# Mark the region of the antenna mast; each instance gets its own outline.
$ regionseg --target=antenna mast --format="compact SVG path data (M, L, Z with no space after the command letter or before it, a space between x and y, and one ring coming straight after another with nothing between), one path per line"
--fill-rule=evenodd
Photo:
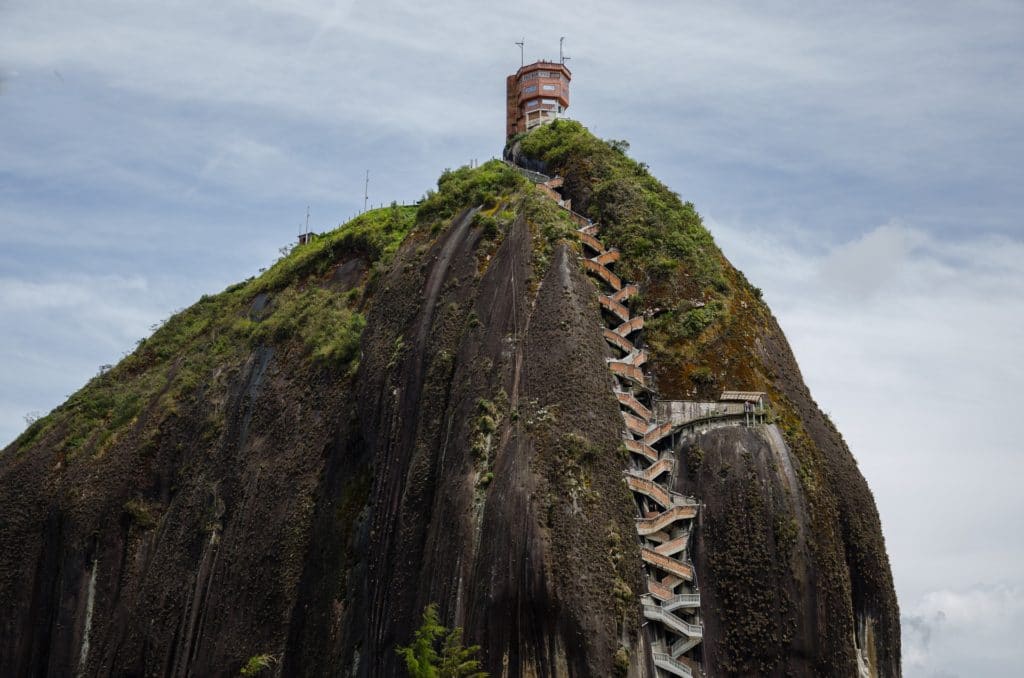
M304 233L308 234L309 232L310 205L307 205L307 212L306 216L305 229Z
M571 58L564 55L563 46L565 38L564 36L560 37L559 47L560 63L563 64Z
M520 41L515 42L516 45L519 46L521 53L521 67L525 65L524 49L525 41L525 37Z
M363 212L367 211L368 197L369 170L368 168L366 171L366 175L364 187L364 205Z

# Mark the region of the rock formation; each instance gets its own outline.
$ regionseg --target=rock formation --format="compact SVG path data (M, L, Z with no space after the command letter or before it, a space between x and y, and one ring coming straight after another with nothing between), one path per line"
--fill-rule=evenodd
M236 675L251 657L269 655L268 675L404 676L395 647L409 642L425 606L435 602L446 625L462 627L492 676L900 675L899 614L877 513L870 491L840 435L810 397L784 336L755 288L722 256L695 212L621 151L573 122L559 121L512 140L502 161L446 172L421 203L374 210L295 249L262 275L205 298L170 319L118 365L100 374L0 453L0 675ZM674 418L676 410L719 402L723 390L765 393L756 423L735 415ZM699 642L669 648L676 635L653 617L667 612L694 625ZM638 533L639 524L676 506L691 506L689 518ZM678 567L693 567L693 585L665 577Z

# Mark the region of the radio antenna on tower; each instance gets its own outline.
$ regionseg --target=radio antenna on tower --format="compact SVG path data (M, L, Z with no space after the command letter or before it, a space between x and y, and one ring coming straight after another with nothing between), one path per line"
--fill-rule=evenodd
M515 42L516 45L519 46L521 53L521 67L525 65L524 49L525 41L525 37L520 41Z
M564 55L563 46L565 38L564 36L560 37L559 47L560 63L564 64L564 63L571 58Z
M368 199L368 193L369 173L369 169L366 170L366 175L364 187L364 205L363 212L367 211Z

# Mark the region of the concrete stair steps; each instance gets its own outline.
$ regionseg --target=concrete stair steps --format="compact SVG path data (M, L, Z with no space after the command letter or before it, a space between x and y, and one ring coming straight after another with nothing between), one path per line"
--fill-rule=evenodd
M608 311L617 317L620 321L624 322L630 320L630 313L627 307L621 303L613 300L610 296L601 294L598 298L601 307Z
M613 346L620 349L627 354L635 350L634 344L623 336L610 329L603 329L603 335L605 340Z
M642 607L645 618L661 622L678 635L691 639L702 639L703 629L702 625L689 623L672 613L665 610L648 595L642 597ZM681 652L677 653L674 645L670 653L677 658ZM697 644L695 642L690 648Z
M670 540L656 546L654 550L660 554L669 557L674 557L678 554L685 551L688 545L689 533L687 530L682 536Z
M674 661L688 667L691 671L692 678L703 678L704 676L700 663L687 656L679 656L673 658Z
M698 664L681 656L701 642L702 626L684 621L672 612L677 609L699 610L699 594L674 592L683 582L694 582L693 566L677 556L686 551L690 532L689 522L697 515L699 504L694 500L659 485L655 480L674 470L675 455L660 452L652 446L671 433L671 424L652 425L653 411L627 390L629 383L647 388L642 366L650 359L647 351L637 348L628 336L644 328L643 315L633 317L625 302L639 293L638 285L626 284L607 267L621 259L621 253L615 248L607 248L597 237L599 226L572 210L572 203L557 191L565 185L562 177L550 177L530 172L530 176L540 191L563 208L578 227L577 232L584 248L594 252L594 257L582 258L585 270L603 280L611 289L611 294L599 294L600 306L621 322L616 328L602 328L604 340L624 354L622 358L608 360L608 369L619 379L616 391L626 429L632 437L623 441L628 450L650 462L645 468L626 471L625 476L630 489L662 507L662 511L645 511L643 517L636 520L637 533L657 545L653 548L643 545L640 556L647 565L664 574L660 579L647 578L648 592L641 597L644 618L658 622L681 639L669 647L661 640L652 644L652 660L659 673L690 678L701 676ZM682 522L687 523L681 532L673 528Z
M653 462L658 460L660 458L660 454L652 447L638 440L630 440L628 439L623 442L629 451L640 455L648 459Z
M658 544L662 544L671 541L672 538L667 531L660 531L646 536L647 539Z
M581 243L593 250L596 254L603 254L606 250L602 243L594 236L588 233L580 232L579 235Z
M636 415L647 423L653 415L652 411L640 402L636 397L629 393L617 391L616 396L621 405L628 408L633 411ZM641 434L646 433L646 427Z
M680 521L691 520L696 517L697 511L697 504L689 505L674 506L653 516L647 516L636 519L636 526L638 534L644 536L658 532L675 523Z
M639 293L639 289L637 285L632 283L629 283L624 285L622 289L613 294L612 297L616 302L624 303L631 298Z
M670 654L677 659L681 659L681 655L689 651L702 642L702 632L700 636L688 636L684 635L681 639L675 642L670 648Z
M663 457L640 472L646 480L654 481L661 475L665 473L671 473L675 464L674 460L668 457Z
M681 578L677 577L674 575L668 574L659 581L661 585L673 590L678 586L686 581Z
M622 409L621 413L627 428L632 434L642 436L648 430L649 426L646 420L632 414Z
M591 259L583 259L584 266L590 272L595 274L603 280L616 291L622 288L622 280L603 265Z
M693 581L693 570L691 565L676 560L660 554L653 550L646 547L641 547L641 557L644 562L665 572L670 573L689 581Z
M695 609L700 607L700 593L687 593L683 594L674 595L666 599L662 600L661 605L662 609L670 612L677 609Z
M673 427L671 422L667 422L651 428L645 435L643 439L645 443L653 446L670 434Z
M561 195L550 187L548 183L536 183L536 188L546 195L549 198L561 206L564 206L564 201Z
M649 360L649 355L647 351L643 349L635 349L620 359L623 362L639 367L645 364Z
M647 582L648 594L659 601L662 608L670 612L676 609L695 609L700 607L700 594L691 592L681 593L675 593L674 588L685 581L677 577L672 577L668 584L664 583L669 577L661 582L648 578Z
M672 507L691 507L693 500L686 496L667 489L643 476L641 471L625 470L624 475L631 491L644 495L654 501L665 509Z
M655 666L659 669L681 678L694 678L694 674L691 668L685 664L673 658L667 653L652 650L652 659Z
M641 368L635 366L621 361L613 360L608 360L608 366L611 372L617 376L625 378L645 388L646 388L646 383L644 374Z
M604 266L607 266L620 260L621 254L619 250L612 248L595 257L592 258L592 260Z
M666 586L655 580L648 577L646 582L647 586L647 592L656 599L660 601L671 599L676 595L670 587Z
M612 330L617 334L623 337L628 337L628 335L636 331L643 329L644 325L644 321L643 316L633 316L629 321L625 322Z

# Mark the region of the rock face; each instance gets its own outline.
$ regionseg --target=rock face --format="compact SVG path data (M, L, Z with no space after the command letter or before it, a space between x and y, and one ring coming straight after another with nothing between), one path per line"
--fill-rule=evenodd
M532 242L525 218L516 218L485 271L478 276L476 253L481 235L468 212L462 215L420 259L407 249L400 254L368 319L356 408L375 477L364 529L353 550L365 554L350 576L355 594L344 609L341 624L348 632L336 661L348 666L357 653L371 675L400 675L394 647L410 638L424 606L434 600L465 629L470 640L487 647L488 667L495 675L608 674L619 633L610 599L616 574L607 559L607 532L629 533L630 501L618 478L618 412L603 372L603 343L587 321L597 315L595 294L566 245L556 247L545 270L531 270ZM564 438L587 434L593 446L594 463L575 469L573 460L562 456ZM573 474L586 474L590 495L574 508L564 486ZM315 652L292 655L297 670L325 674L330 668L312 663ZM330 603L330 596L316 595L310 605ZM592 563L585 578L576 565Z
M267 655L266 675L403 676L395 647L409 642L426 604L437 603L444 623L462 627L492 676L653 676L638 600L645 590L634 524L636 505L624 482L623 422L608 373L596 286L580 264L574 224L532 185L498 162L443 175L438 191L417 208L384 208L298 249L260 278L230 288L175 317L121 364L93 381L0 453L0 671L0 675L235 675L253 657ZM651 376L665 399L705 398L724 387L765 389L778 407L773 425L679 432L674 488L704 502L691 551L701 584L704 639L699 655L706 675L872 675L900 675L898 614L875 505L845 443L811 400L780 329L746 283L715 249L664 251L625 226L651 188L641 172L612 175L622 154L564 124L524 140L524 165L562 175L576 210L602 219L639 289L650 323ZM694 330L692 311L717 304L726 310ZM647 255L675 258L652 275L643 275ZM710 274L690 254L717 262ZM703 294L702 306L678 306ZM714 273L722 286L700 282ZM679 327L663 320L679 312Z

